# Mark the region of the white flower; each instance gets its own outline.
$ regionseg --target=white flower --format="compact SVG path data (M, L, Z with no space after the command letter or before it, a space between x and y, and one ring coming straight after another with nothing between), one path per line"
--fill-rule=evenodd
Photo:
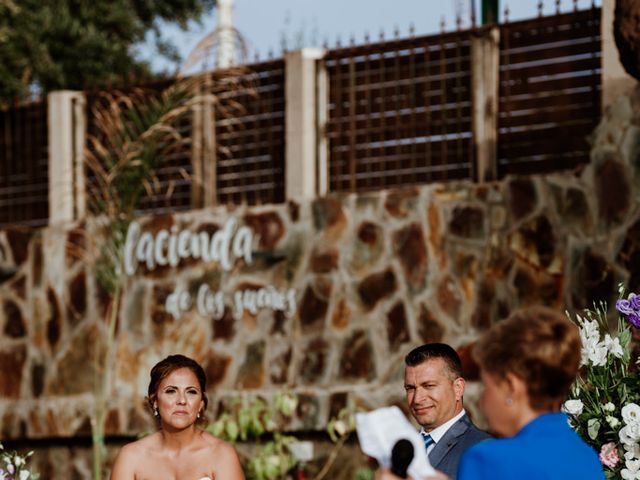
M637 480L640 476L640 460L633 458L628 457L625 453L625 467L627 468L622 469L621 474L623 479L628 480Z
M638 480L640 477L638 473L637 472L633 472L625 468L623 468L620 473L623 480Z
M340 436L341 436L345 435L348 429L348 428L345 422L341 420L335 422L334 426L336 433Z
M608 349L604 342L592 342L586 346L587 357L588 359L594 366L602 366L606 365Z
M581 355L581 365L587 365L589 361L595 366L604 366L606 363L606 359L608 351L607 345L603 342L600 342L600 334L597 321L588 321L577 315L577 318L581 325L580 334L582 344Z
M602 407L605 412L611 412L615 411L615 405L611 402L604 404L603 407Z
M608 352L612 354L617 358L621 358L625 355L619 341L619 338L612 339L610 335L606 333L605 337L604 342L607 348Z
M579 399L575 399L573 400L567 400L563 406L563 410L567 413L571 415L580 415L583 411L584 406L583 402Z
M23 464L24 466L25 462L23 458L17 455L16 455L14 459L14 463L17 468L20 468Z
M634 403L629 403L622 408L621 413L622 417L624 421L627 425L639 423L640 421L640 406Z
M627 446L631 447L639 441L640 437L640 424L629 424L620 429L619 436L620 442Z
M620 422L616 417L608 415L605 419L610 426L615 429L616 427L620 425Z
M626 452L624 453L625 459L629 459L640 458L640 444L636 443L633 444L628 446L626 444L624 447Z
M272 467L281 468L282 459L277 455L269 455L266 459L266 463Z
M30 472L26 470L22 470L19 475L19 480L28 480L30 476Z
M587 342L594 339L597 341L599 340L600 336L598 325L596 321L590 321L582 319L580 316L577 316L578 320L582 322L582 327L580 330L581 337L584 337L583 343L589 343Z

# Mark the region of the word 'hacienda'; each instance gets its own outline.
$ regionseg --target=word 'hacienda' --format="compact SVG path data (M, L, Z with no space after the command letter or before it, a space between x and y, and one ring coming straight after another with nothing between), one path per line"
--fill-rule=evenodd
M154 235L147 232L141 233L141 226L135 221L129 225L126 239L124 264L126 275L134 275L139 263L144 263L149 271L153 270L156 266L177 266L182 259L200 259L206 262L217 261L224 271L230 271L236 258L243 258L246 264L251 264L253 236L251 230L246 226L240 226L236 229L236 222L235 218L229 218L222 229L218 230L212 235L205 231L195 232L187 229L181 230L176 226L172 226L170 230L162 229Z

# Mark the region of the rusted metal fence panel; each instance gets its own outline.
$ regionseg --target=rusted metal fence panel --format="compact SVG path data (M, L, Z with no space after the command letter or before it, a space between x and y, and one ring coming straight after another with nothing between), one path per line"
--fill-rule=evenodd
M329 190L334 191L361 191L455 179L470 178L472 158L471 140L470 41L468 33L454 32L438 35L332 50L323 61L329 76L329 111L326 132L329 147Z
M139 213L160 213L184 210L194 207L194 189L203 187L195 184L203 180L214 182L213 189L216 203L246 203L251 205L284 202L284 59L226 71L214 72L207 88L215 98L213 106L213 122L200 122L195 125L193 115L184 116L180 121L178 129L183 139L172 155L162 160L161 164L154 172L153 191L145 195L141 202ZM211 177L194 176L193 151L194 128L212 127L213 132L207 132L214 140L210 147L215 148L215 154L208 156L209 161L215 162L215 175ZM106 100L100 93L87 96L88 135L99 135L93 108ZM171 85L171 80L144 86L143 91L149 95L157 95ZM96 185L89 177L89 190Z
M600 8L579 11L501 25L498 157L498 175L540 173L573 168L589 161L589 146L586 138L596 126L600 116L601 66L600 21Z
M191 117L187 115L181 119L177 129L183 137L181 144L176 146L172 154L166 158L161 160L159 166L153 173L153 182L150 182L151 189L144 195L140 202L139 213L151 213L160 214L166 212L181 211L191 208ZM111 93L118 95L117 92L97 92L87 94L86 110L87 120L87 135L101 137L99 119L95 114L95 109L107 108ZM157 96L175 80L166 80L136 88L144 95ZM98 187L91 171L87 170L87 192L89 196L93 195L92 190ZM125 92L133 92L133 88L127 88Z
M223 204L233 204L246 203L250 205L284 202L285 198L284 182L285 178L285 104L284 59L247 66L246 72L232 78L214 77L213 86L217 99L215 107L216 173L217 202Z
M0 111L0 227L11 224L20 224L32 226L46 225L48 217L48 150L47 105L46 101L23 105Z

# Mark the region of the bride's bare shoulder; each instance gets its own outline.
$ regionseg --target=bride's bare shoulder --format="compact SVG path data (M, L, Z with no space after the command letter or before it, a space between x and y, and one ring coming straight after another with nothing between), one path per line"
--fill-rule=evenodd
M159 439L159 432L154 433L127 444L123 446L120 450L119 455L127 456L132 455L139 455L147 452L154 449L158 445Z
M218 451L225 451L230 449L235 451L234 447L230 444L216 437L205 431L201 431L201 438L206 445L208 449L212 449Z
M131 480L136 478L136 474L145 464L150 456L149 453L155 449L158 442L157 434L152 434L148 436L125 445L120 449L117 455L112 468L111 480Z
M203 431L201 437L206 446L206 448L210 455L208 458L214 459L215 465L216 478L228 480L244 480L244 477L237 453L234 447L230 444L208 433Z

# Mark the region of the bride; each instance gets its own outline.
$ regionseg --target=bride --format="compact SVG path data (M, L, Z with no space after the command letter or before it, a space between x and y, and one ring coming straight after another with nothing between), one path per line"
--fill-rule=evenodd
M111 480L245 480L235 449L227 443L196 427L196 421L200 418L207 405L205 372L196 361L182 355L170 355L152 368L147 400L159 424L159 431L124 446L118 454L112 469Z

